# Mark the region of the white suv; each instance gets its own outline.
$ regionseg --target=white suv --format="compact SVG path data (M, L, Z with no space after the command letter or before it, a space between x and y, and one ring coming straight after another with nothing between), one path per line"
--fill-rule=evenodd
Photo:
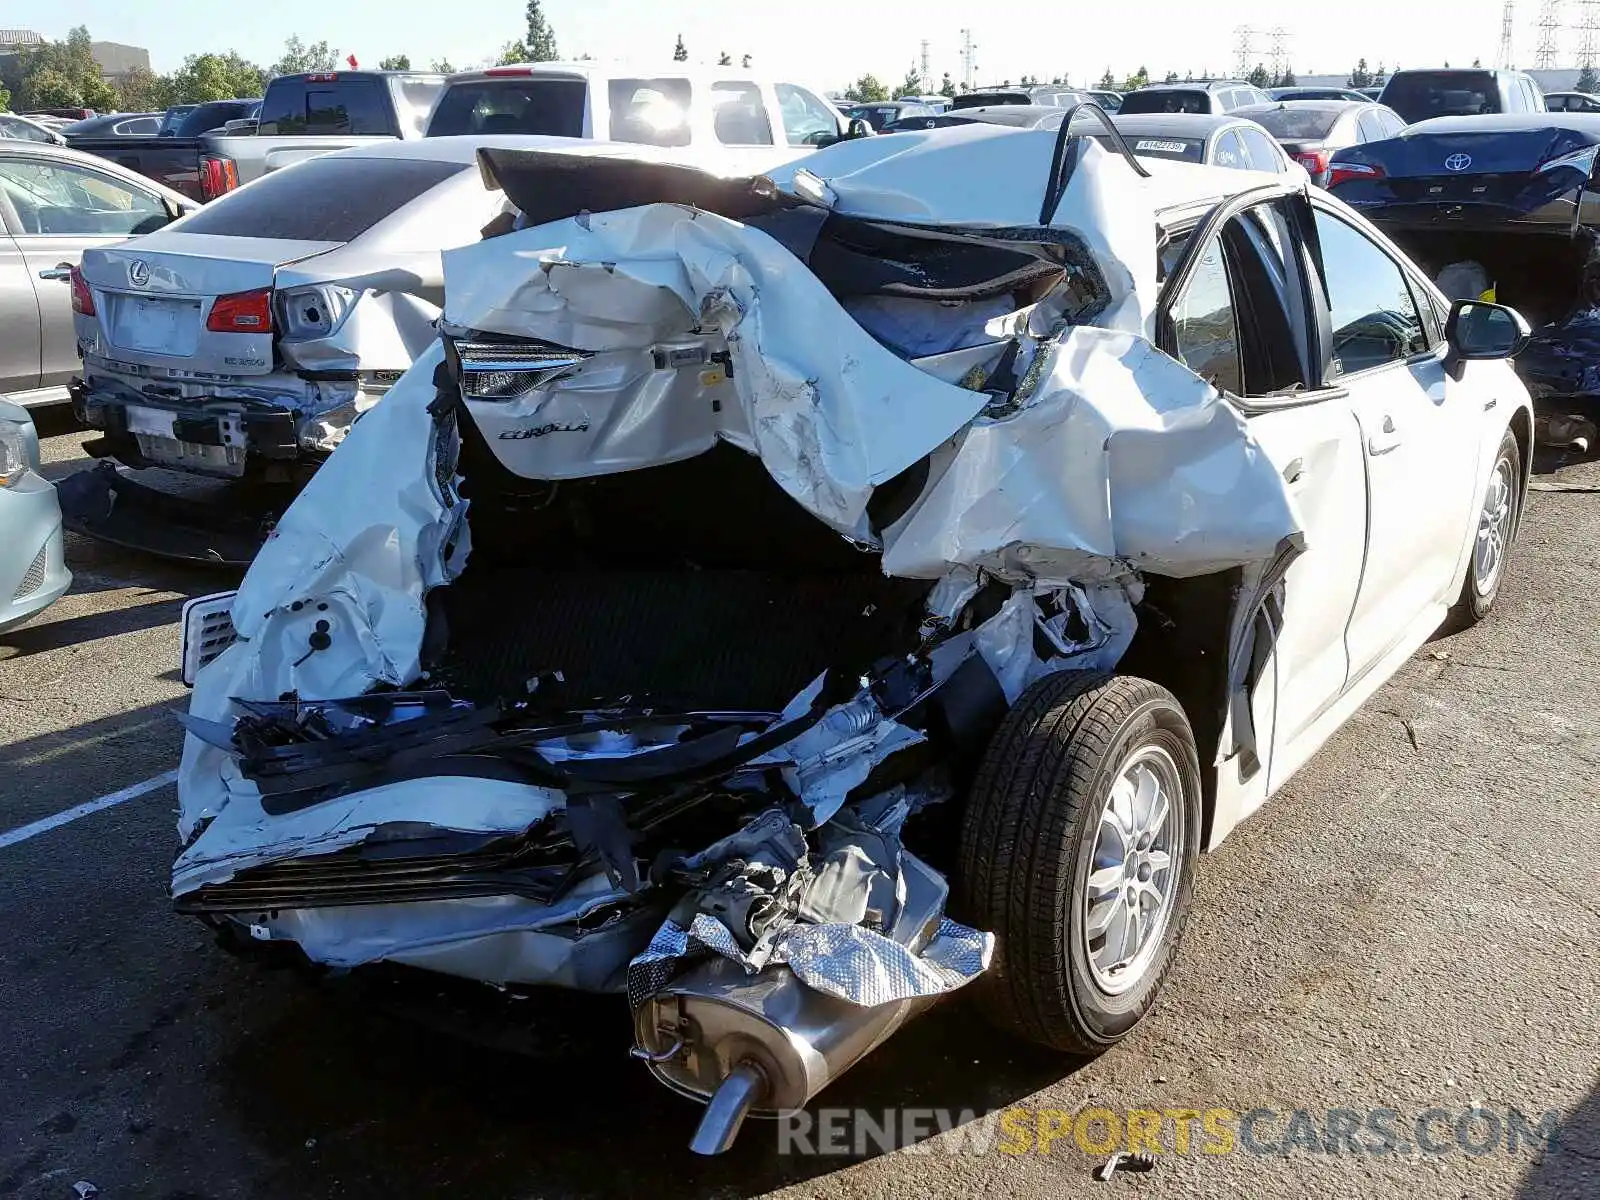
M752 170L762 170L844 136L850 122L817 91L797 83L772 81L735 67L640 70L588 62L546 63L494 67L450 76L429 120L428 137L476 134L544 134L688 149L695 158L704 150Z

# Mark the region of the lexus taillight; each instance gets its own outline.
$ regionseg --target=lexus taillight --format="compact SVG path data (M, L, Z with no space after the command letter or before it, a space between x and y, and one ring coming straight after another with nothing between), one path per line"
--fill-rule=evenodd
M1320 177L1328 168L1331 153L1327 150L1298 152L1292 157L1313 176Z
M87 284L79 268L75 266L70 269L71 309L78 314L88 316L97 315L92 291Z
M1353 181L1373 181L1385 177L1385 170L1380 166L1350 162L1333 161L1329 164L1330 176L1327 186L1330 191L1336 188L1342 183Z
M202 201L209 201L238 188L239 182L236 163L231 158L219 157L206 157L201 160L200 187Z
M271 305L272 289L261 290L224 295L216 298L207 321L207 329L213 332L232 333L270 333L272 329Z

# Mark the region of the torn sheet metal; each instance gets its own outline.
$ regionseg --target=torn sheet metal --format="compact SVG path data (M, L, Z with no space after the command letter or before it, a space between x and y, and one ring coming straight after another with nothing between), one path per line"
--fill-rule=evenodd
M832 195L832 212L867 219L965 232L1002 231L1015 235L1037 227L1057 132L1022 130L976 122L963 126L849 141L769 172L769 177L787 194L805 198L804 175L821 180ZM1088 142L1049 228L1069 232L1089 250L1112 292L1112 300L1098 325L1152 337L1158 296L1155 213L1148 187L1122 158Z
M1205 381L1137 335L1084 326L1070 330L1049 350L1036 392L1013 412L977 419L932 458L935 475L908 514L884 534L883 567L888 574L912 578L941 578L954 569L977 567L1006 580L1091 580L1138 569L1175 577L1205 574L1271 557L1282 540L1300 531L1300 520L1278 470L1254 439L1243 417Z
M919 954L871 929L841 924L795 924L777 938L759 966L740 947L722 922L700 913L688 930L670 921L663 923L644 952L631 963L628 991L635 1008L682 970L682 963L703 949L741 963L752 976L768 966L786 965L810 988L859 1006L868 1007L914 998L938 996L965 986L990 966L994 948L994 934L973 930L947 917L941 919L935 935Z
M873 488L909 468L972 418L987 401L983 395L930 377L883 347L844 311L815 275L768 234L715 215L670 205L652 206L561 221L446 253L447 323L452 327L538 339L586 351L641 350L709 325L725 339L737 399L718 419L698 409L655 410L659 420L697 422L697 437L656 436L677 458L705 452L719 437L756 453L781 487L822 521L857 541L876 542L864 513ZM591 386L576 372L569 383L540 393L536 411L511 413L494 403L470 402L472 412L504 466L526 477L559 479L644 466L666 459L630 460L606 436L619 428L637 438L642 407L620 421L613 405L648 394L648 387ZM508 437L528 425L558 427L560 437Z
M404 687L418 680L425 622L424 593L460 570L467 549L466 506L451 492L455 453L453 424L442 433L428 409L435 396L433 373L444 357L436 342L378 405L364 415L327 468L318 472L268 537L240 587L231 610L237 641L198 675L189 710L193 717L232 724L231 696L274 699L292 692L305 699L359 695L378 685ZM232 796L253 794L227 753L190 736L185 742L179 777L180 835L187 841L200 821L216 816Z

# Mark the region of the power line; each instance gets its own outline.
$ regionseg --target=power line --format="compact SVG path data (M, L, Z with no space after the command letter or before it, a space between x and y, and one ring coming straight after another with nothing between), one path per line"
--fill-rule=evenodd
M1515 0L1505 0L1502 17L1502 26L1500 44L1499 66L1509 69L1513 66L1514 1Z
M1543 0L1538 25L1539 35L1534 64L1536 69L1546 70L1555 68L1557 57L1557 42L1561 26L1560 13L1560 0Z

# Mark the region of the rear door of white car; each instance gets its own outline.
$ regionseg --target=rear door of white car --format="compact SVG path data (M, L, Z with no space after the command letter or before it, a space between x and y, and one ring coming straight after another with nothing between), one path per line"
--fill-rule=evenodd
M1315 220L1327 318L1325 383L1346 390L1360 427L1367 485L1369 535L1360 589L1347 636L1352 679L1360 678L1427 619L1442 618L1462 551L1475 496L1482 406L1466 385L1449 380L1443 366L1442 332L1409 267L1342 213L1318 205Z
M70 281L63 268L77 265L86 249L116 245L130 237L160 229L173 219L160 196L85 163L40 155L17 154L0 156L0 184L10 201L7 220L19 224L14 240L38 297L40 365L40 387L64 386L79 368Z
M1281 473L1301 515L1306 546L1257 617L1257 666L1250 686L1248 712L1233 709L1230 718L1237 751L1221 766L1215 837L1251 811L1303 760L1296 741L1342 694L1348 678L1345 628L1356 601L1366 538L1366 498L1359 429L1346 391L1315 387L1310 262L1303 251L1300 231L1311 219L1303 198L1281 196L1252 203L1247 197L1215 213L1189 236L1196 241L1176 268L1163 299L1162 347L1220 388L1248 422L1249 431Z

